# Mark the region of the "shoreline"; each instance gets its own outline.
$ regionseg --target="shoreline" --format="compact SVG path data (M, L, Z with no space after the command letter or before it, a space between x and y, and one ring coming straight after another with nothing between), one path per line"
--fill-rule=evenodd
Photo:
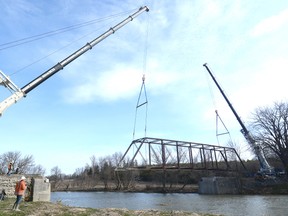
M164 188L157 184L148 184L138 183L132 187L128 189L118 189L115 187L109 186L111 187L106 188L102 185L97 185L93 187L81 187L59 188L51 190L51 192L114 192L137 193L198 193L198 185L194 184L186 185L184 188L183 185L175 185L172 187L168 187ZM279 183L271 182L268 183L266 182L243 180L241 190L239 195L288 195L288 183L287 181Z
M150 209L151 210L129 210L125 208L105 208L101 209L87 208L67 206L59 202L55 203L49 202L22 202L20 205L20 212L12 211L12 207L15 199L10 198L0 202L0 212L2 216L27 215L40 216L44 215L63 216L69 215L90 216L101 216L105 215L122 216L152 216L156 215L167 216L217 216L214 214L209 214L192 212L182 211L166 211Z
M67 191L74 192L72 191L79 192L115 192L144 193L198 193L198 185L196 184L187 185L187 186L183 188L183 185L176 185L172 187L163 188L163 187L157 184L148 184L138 183L132 187L128 189L118 189L115 187L111 186L107 188L106 188L102 185L97 185L93 187L78 187L62 188L52 189L51 192L63 192Z

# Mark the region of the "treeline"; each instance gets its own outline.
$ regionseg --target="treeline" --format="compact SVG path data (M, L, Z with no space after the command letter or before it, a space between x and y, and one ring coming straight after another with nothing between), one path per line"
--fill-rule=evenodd
M173 169L168 170L156 169L143 169L119 171L116 169L123 155L122 153L117 152L109 156L96 158L94 155L90 157L90 163L87 163L83 168L77 168L73 174L69 175L62 173L60 168L56 166L51 169L51 176L47 177L50 179L52 191L57 191L66 190L70 191L77 190L130 190L137 191L141 190L148 191L154 191L169 192L185 190L190 191L186 189L198 183L203 176L216 175L210 171L206 170L191 171L190 169L183 170ZM125 167L129 167L130 161L120 162ZM231 175L231 173L221 173L222 177L224 175Z
M150 169L125 170L117 171L117 167L123 155L122 153L118 152L111 155L97 158L93 154L89 159L91 160L83 167L77 168L73 174L65 175L57 165L50 170L50 176L46 176L50 179L52 191L59 190L132 190L137 191L141 190L146 191L163 191L161 192L189 191L189 187L194 184L196 184L200 181L201 177L210 176L221 176L242 175L244 170L238 173L237 173L203 170L195 170L191 171L190 169L183 170L173 169L155 169L155 167ZM33 156L29 155L22 156L20 152L8 152L0 155L1 173L5 174L7 173L8 165L11 161L13 164L12 174L17 169L19 174L38 174L44 176L45 174L45 169L40 165L35 164ZM259 170L259 162L255 159L250 161L245 161L244 163L247 169L244 171L252 176ZM270 158L269 162L274 167L281 167L281 162L277 160ZM128 161L121 161L121 165L124 167L130 167L131 163L128 158ZM239 161L236 165L240 167ZM143 188L137 189L139 185ZM221 166L221 161L217 163ZM135 167L137 162L134 162Z
M123 155L122 153L118 152L108 156L96 158L96 156L94 155L90 157L90 163L88 163L83 167L77 168L73 174L68 175L64 174L58 166L53 167L50 173L52 174L48 177L52 185L52 190L69 189L89 189L93 188L98 185L102 185L104 189L115 188L121 188L121 181L115 171L115 170ZM127 178L130 183L136 179L136 175L128 174Z

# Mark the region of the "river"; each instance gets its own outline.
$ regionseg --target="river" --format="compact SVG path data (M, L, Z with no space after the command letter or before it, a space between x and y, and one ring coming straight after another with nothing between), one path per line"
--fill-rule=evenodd
M54 202L60 201L66 205L78 207L103 208L126 208L132 210L154 209L163 210L177 210L202 213L220 214L230 216L245 216L249 215L258 216L281 216L288 215L288 196L284 195L200 195L196 193L183 194L177 193L166 194L156 193L134 193L112 192L51 192L51 201Z

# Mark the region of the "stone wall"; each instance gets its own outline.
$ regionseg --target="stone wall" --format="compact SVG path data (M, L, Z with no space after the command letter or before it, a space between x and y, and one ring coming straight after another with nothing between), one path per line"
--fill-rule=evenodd
M28 186L26 191L25 193L25 197L30 197L30 201L50 201L50 195L51 187L49 181L48 181L42 177L37 175L25 175L26 179L27 186ZM15 186L16 184L20 179L22 175L14 174L9 175L11 176L5 175L0 175L0 193L4 188L8 198L13 198L15 197L14 192Z
M7 197L12 198L10 197L15 197L14 192L15 187L16 183L16 182L20 180L21 176L17 175L9 175L11 176L4 175L0 175L0 190L1 192L4 188L7 195Z

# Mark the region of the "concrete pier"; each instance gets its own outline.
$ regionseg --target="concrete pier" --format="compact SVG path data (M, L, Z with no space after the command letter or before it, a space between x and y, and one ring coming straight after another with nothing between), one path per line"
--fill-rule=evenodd
M199 194L209 194L213 195L230 194L240 194L241 190L241 184L239 179L234 177L203 177L199 183L199 188L198 190Z
M24 175L26 178L27 188L25 193L25 197L31 201L45 201L49 202L50 200L51 188L49 181L45 178L37 175ZM2 191L2 189L5 189L8 198L13 198L15 197L14 193L16 182L18 182L20 179L22 175L18 174L11 174L10 176L6 175L0 175L0 191Z
M32 199L33 203L35 201L45 201L49 202L50 201L51 187L51 186L48 180L43 178L35 178L34 181L33 192Z

